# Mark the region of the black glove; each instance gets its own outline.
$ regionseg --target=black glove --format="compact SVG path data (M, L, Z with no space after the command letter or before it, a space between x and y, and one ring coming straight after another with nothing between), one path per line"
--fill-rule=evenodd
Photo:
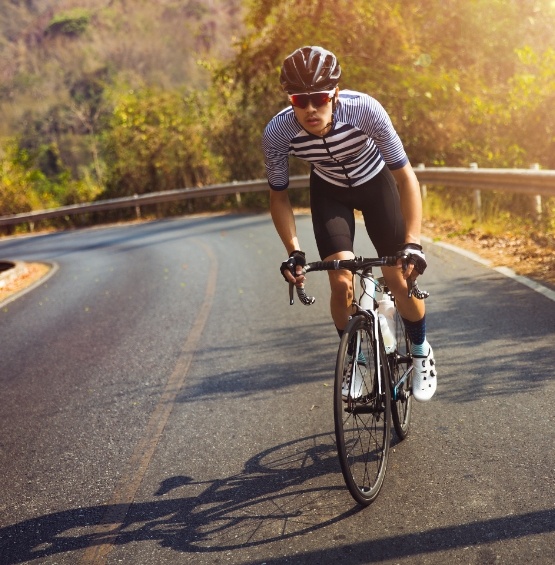
M306 265L305 253L299 250L295 250L290 254L289 258L285 261L283 261L280 267L280 271L286 281L289 282L285 275L285 271L288 270L295 277L297 276L296 271L296 266L299 265L303 267Z
M402 250L397 253L397 257L402 259L402 265L403 271L406 271L409 264L413 264L416 271L421 275L423 274L427 266L427 263L425 259L425 255L422 249L422 246L414 243L406 243Z

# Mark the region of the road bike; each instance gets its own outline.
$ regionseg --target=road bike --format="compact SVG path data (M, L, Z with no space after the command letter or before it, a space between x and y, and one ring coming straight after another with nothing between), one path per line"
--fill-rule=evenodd
M359 299L353 301L355 312L350 318L341 338L336 360L334 390L334 418L337 449L343 477L352 496L360 504L366 506L373 502L379 494L385 477L391 441L392 424L400 440L404 440L409 433L412 411L412 377L413 365L409 339L400 316L395 306L395 299L382 278L375 278L371 269L376 267L396 266L398 257L365 258L357 257L349 260L321 261L307 264L303 269L303 274L313 271L348 270L359 280ZM409 295L423 300L429 294L419 289L416 280L409 284ZM315 298L307 295L303 286L297 288L298 299L305 305L314 304ZM382 307L386 302L395 309L387 320L382 313ZM293 293L294 285L290 283L290 304L294 304Z

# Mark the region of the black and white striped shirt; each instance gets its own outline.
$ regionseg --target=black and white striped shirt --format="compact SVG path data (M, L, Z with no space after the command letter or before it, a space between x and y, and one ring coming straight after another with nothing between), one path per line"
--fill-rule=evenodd
M394 170L402 167L408 163L408 159L400 139L386 111L378 101L368 95L354 91L342 90L334 114L334 123L329 133L321 137L306 132L295 118L293 108L289 107L281 111L268 123L263 136L263 147L268 180L270 187L275 190L285 190L289 184L288 159L290 155L308 161L313 165L315 173L330 183L340 186L358 186L372 178L387 164L390 169Z

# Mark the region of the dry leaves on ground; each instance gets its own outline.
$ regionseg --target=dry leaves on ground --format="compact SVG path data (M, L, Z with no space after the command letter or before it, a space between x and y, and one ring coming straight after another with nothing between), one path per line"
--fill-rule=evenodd
M528 235L507 233L502 235L490 235L476 228L468 231L462 231L456 223L447 221L435 222L425 222L423 228L424 233L435 240L444 241L473 252L485 259L491 261L493 266L505 266L510 268L519 275L525 276L550 285L555 286L555 238L547 236Z
M48 273L51 267L48 265L41 263L27 263L26 266L25 272L23 273L13 281L7 283L4 287L0 288L0 303L15 294L24 290L39 280Z

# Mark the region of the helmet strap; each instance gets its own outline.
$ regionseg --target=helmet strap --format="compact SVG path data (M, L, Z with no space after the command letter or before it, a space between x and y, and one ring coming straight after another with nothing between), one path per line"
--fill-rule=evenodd
M336 101L336 97L335 94L332 100L332 117L331 121L326 127L330 126L332 128L335 121L335 113L337 105Z

